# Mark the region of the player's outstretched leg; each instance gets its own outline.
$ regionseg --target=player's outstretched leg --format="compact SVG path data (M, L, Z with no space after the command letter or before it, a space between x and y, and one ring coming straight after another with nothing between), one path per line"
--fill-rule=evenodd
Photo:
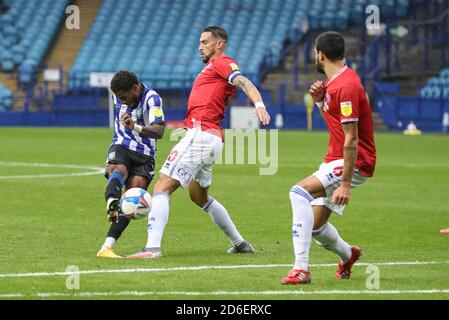
M213 222L218 225L230 240L233 246L226 252L231 254L236 253L254 253L254 248L249 242L245 241L237 229L225 207L215 199L210 196L208 202L204 205L202 209L209 214Z
M129 219L122 219L125 217L120 217L119 214L120 209L119 200L121 196L123 187L126 179L118 168L111 164L108 168L109 177L105 192L106 208L109 221L112 223L110 227L106 241L96 256L104 258L123 258L113 252L112 248L118 238L129 223Z
M116 242L120 237L124 230L126 229L130 222L130 219L124 216L119 215L117 223L112 222L107 235L107 237L101 249L97 254L97 257L108 258L123 258L114 253L113 248Z
M341 259L338 264L338 267L336 275L336 279L349 279L351 275L351 270L353 265L360 257L362 253L361 248L354 246L352 247L342 239L337 230L333 225L328 222L323 226L319 229L313 231L313 236L319 245L324 248L328 250L337 254Z
M192 181L189 186L189 194L192 201L204 211L208 213L214 223L226 234L233 246L226 252L231 253L254 253L254 249L252 245L243 238L237 229L229 214L222 204L208 194L209 187L203 187L196 181ZM210 177L208 180L204 185L210 185Z
M449 234L449 228L445 229L442 229L440 232L440 233L445 234Z
M288 274L288 276L282 279L280 283L293 285L302 284L307 284L311 282L311 275L308 269L309 254L312 236L312 232L314 220L314 216L311 203L313 199L312 195L307 190L302 187L297 185L290 190L290 194L293 216L293 221L292 232L295 257L295 263L293 268Z

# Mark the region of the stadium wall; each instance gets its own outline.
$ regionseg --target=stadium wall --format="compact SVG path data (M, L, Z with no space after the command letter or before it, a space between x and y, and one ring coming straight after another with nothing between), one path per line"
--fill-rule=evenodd
M10 112L2 114L0 118L0 126L38 127L97 127L108 126L108 111L104 110L93 110L88 112L82 113L78 111L48 112Z
M73 108L75 109L49 112L13 112L3 113L0 119L0 126L39 127L108 127L109 114L108 110L99 108L82 110ZM269 111L272 117L272 121L269 128L273 129L276 128L276 117L279 113L283 115L283 129L307 129L307 117L306 110L304 105L290 105L283 107L276 106L270 107ZM167 108L163 111L168 122L177 122L182 121L185 117L186 108ZM312 116L312 125L314 129L321 130L326 128L325 124L321 117L319 111L315 109ZM227 110L226 116L222 123L223 128L230 128L230 110Z
M404 130L407 126L407 124L413 121L420 130L428 132L447 132L447 128L448 124L444 124L443 121L446 113L449 113L449 100L445 99L434 99L417 97L397 96L382 96L377 99L376 107L384 122L390 130Z

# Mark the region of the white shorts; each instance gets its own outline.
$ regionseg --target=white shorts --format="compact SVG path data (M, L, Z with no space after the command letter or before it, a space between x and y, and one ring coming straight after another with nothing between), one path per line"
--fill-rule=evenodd
M203 131L199 128L187 129L186 135L175 145L160 171L162 173L180 182L181 186L185 188L189 185L191 181L196 181L201 187L205 188L210 186L212 181L212 167L219 157L223 146L222 138L207 132Z
M326 192L326 197L317 198L313 200L311 204L318 206L318 205L325 206L337 214L342 215L345 207L344 205L337 205L332 202L332 196L334 191L341 185L341 181L343 174L343 166L344 160L340 159L327 163L323 163L319 168L313 175L318 178L324 187ZM358 169L355 169L352 179L351 184L351 188L358 187L369 179L369 177L360 174Z

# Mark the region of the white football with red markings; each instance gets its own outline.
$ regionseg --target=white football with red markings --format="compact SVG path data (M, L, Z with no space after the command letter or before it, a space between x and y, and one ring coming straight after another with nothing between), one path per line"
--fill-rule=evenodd
M146 217L151 210L151 196L146 190L139 188L131 188L124 193L120 201L120 205L121 213L129 218L136 219L141 219Z

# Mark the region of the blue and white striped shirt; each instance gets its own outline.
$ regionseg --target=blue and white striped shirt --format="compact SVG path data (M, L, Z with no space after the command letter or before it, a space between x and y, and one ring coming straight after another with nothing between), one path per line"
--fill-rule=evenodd
M162 106L162 100L158 93L149 87L144 86L144 92L139 103L138 107L134 109L128 108L128 106L121 103L114 94L113 96L115 107L114 116L115 120L114 127L114 136L111 145L120 145L130 150L155 158L156 154L156 139L149 138L125 127L121 121L121 117L125 112L128 113L136 124L143 126L154 124L160 124L164 123L164 116Z

